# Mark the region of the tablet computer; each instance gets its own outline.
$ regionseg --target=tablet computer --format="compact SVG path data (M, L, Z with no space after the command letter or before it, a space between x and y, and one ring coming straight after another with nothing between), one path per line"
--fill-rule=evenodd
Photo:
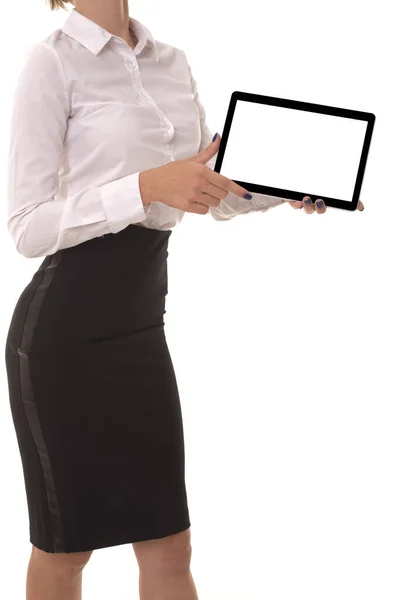
M314 201L321 197L327 206L356 211L363 180L375 119L372 113L262 95L235 91L231 97L214 170L231 179L251 192L275 196L289 200L302 200L307 194Z

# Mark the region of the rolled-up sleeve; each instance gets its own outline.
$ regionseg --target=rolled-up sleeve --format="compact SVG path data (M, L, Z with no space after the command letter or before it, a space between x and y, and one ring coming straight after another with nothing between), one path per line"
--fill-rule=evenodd
M282 198L261 194L251 192L252 200L246 200L230 192L229 192L226 198L220 201L218 206L209 208L209 214L217 221L228 220L240 214L246 214L254 211L265 212L271 208L277 206L284 204L286 200ZM201 143L198 151L200 152L211 143L213 135L207 124L205 110L200 100L197 83L192 73L190 65L189 68L192 91L194 100L198 108L200 118L201 136ZM215 155L211 160L206 163L207 167L214 170L216 159Z
M59 173L64 150L64 140L68 125L69 111L69 94L62 62L56 50L44 42L40 42L31 48L16 84L12 107L8 164L8 213L7 226L18 252L27 257L37 257L52 254L59 250L108 233L116 233L131 223L143 221L146 217L139 186L139 172L96 186L88 187L64 198L59 195Z

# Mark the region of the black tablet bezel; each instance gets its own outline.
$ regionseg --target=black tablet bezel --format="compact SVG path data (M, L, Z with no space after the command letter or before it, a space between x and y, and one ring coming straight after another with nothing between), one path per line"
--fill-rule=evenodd
M214 171L219 173L221 168L237 101L253 102L306 111L366 121L367 127L355 185L351 202L319 195L311 194L306 190L298 191L270 187L237 180L233 180L251 192L269 195L292 200L302 200L304 196L310 195L314 203L317 198L322 198L327 206L348 210L356 210L358 203L375 121L375 117L373 113L335 107L306 102L275 97L239 91L234 91L232 94L221 139L220 145L215 165Z

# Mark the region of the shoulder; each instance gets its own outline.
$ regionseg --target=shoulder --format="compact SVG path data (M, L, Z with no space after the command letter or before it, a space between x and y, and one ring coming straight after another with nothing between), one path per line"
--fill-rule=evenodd
M57 32L53 32L52 34L34 43L27 48L24 56L22 72L31 72L37 75L41 73L42 69L46 69L47 72L52 72L56 73L62 71L62 63L57 46Z
M25 51L21 67L17 76L14 97L15 102L31 102L32 108L36 109L35 102L41 105L45 105L47 97L54 99L58 98L68 107L68 89L63 62L57 49L56 39L53 34L35 43L30 45Z
M76 53L76 44L72 38L64 34L60 27L29 47L26 52L25 57L25 62L29 62L38 66L41 62L45 66L51 68L52 65L57 65L61 71L67 62L70 56L75 57Z

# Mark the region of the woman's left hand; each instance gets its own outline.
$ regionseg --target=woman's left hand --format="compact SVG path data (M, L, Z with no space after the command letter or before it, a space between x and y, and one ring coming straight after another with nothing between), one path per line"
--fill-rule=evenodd
M294 208L297 209L304 208L304 210L307 214L311 214L315 212L319 214L323 214L326 210L327 207L322 199L318 198L314 204L309 196L305 196L302 201L291 201L287 202ZM360 199L357 206L357 210L364 211L364 206Z

